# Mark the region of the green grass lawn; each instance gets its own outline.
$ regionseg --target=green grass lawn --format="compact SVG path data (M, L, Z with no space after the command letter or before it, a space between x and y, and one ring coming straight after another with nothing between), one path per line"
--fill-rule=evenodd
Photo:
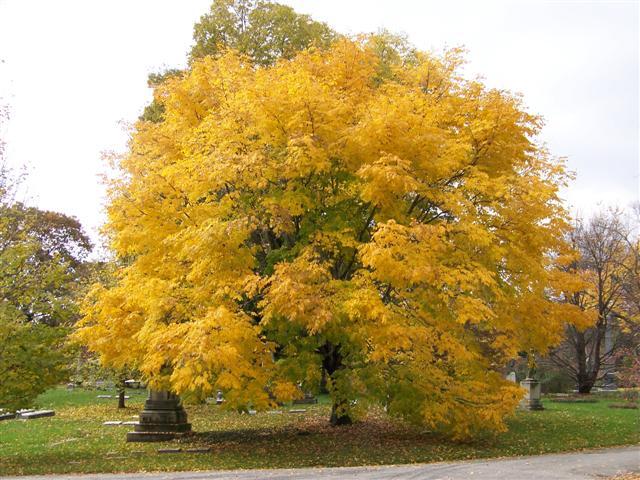
M331 428L327 423L329 407L325 400L316 405L295 407L308 409L304 414L281 413L259 413L253 416L225 411L214 405L187 405L190 420L196 433L188 438L168 443L125 443L125 435L130 426L102 427L102 422L109 420L136 420L145 398L143 391L129 391L128 408L118 411L116 399L97 399L98 391L55 389L38 398L38 406L57 410L55 417L32 420L10 420L0 422L0 475L87 472L107 472L327 466L348 466L374 464L394 464L533 454L640 443L640 410L609 409L609 400L580 404L546 402L543 412L519 412L509 420L509 432L495 436L488 436L470 443L454 443L417 428L392 422L380 412L374 412L361 422L348 427ZM204 454L159 454L157 449L177 446L185 448L207 446L213 449Z

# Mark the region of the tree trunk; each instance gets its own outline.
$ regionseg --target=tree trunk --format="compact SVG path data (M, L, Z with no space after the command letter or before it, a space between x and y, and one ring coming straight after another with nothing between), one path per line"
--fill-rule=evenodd
M583 394L590 394L595 382L590 375L587 375L578 377L578 383L577 387L578 393Z
M118 408L121 409L125 408L125 391L126 393L124 379L122 376L118 384Z
M587 373L585 345L585 339L584 332L577 331L575 328L571 327L574 331L575 341L576 356L577 368L577 373L576 377L577 385L578 391L584 383L587 377Z
M333 378L333 374L343 367L342 361L342 357L340 353L340 347L328 342L319 349L319 353L323 354L323 369L326 373L326 377ZM348 425L352 424L352 420L349 414L349 403L347 399L334 399L330 419L330 425L335 426Z
M334 401L332 408L330 419L330 424L333 426L337 426L348 425L352 424L352 420L348 413L344 413L348 411L348 402L344 401ZM338 412L342 410L339 414Z
M594 386L597 378L601 361L599 345L602 340L598 329L594 329L592 338L588 342L585 336L585 332L578 331L574 328L574 338L576 354L577 372L575 379L577 383L577 389L580 394L589 394ZM596 348L591 348L591 356L587 351L591 345ZM593 359L594 350L597 357ZM595 341L595 345L591 344Z

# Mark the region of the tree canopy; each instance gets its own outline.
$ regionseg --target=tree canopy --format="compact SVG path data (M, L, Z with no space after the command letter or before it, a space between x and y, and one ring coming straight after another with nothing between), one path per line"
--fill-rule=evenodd
M7 408L27 407L36 396L65 378L66 357L64 344L68 328L78 317L77 298L80 290L78 282L83 275L83 261L91 246L78 221L62 214L28 207L13 199L15 176L2 164L0 178L0 374L0 406Z
M564 239L568 226L557 192L567 179L563 166L534 142L541 120L523 110L520 98L460 77L461 53L454 49L441 55L413 52L411 60L388 61L374 41L341 39L328 50L312 49L269 67L257 68L244 56L230 50L196 60L183 76L166 79L155 92L165 106L163 123L139 121L111 189L107 229L115 253L126 262L113 285L97 285L87 299L78 337L110 365L136 365L154 387L204 395L223 389L228 406L270 407L274 400L286 400L317 389L323 374L334 403L333 423L346 423L372 404L383 405L389 413L461 438L480 430L504 428L503 418L518 404L522 390L502 377L497 369L521 351L544 351L561 337L563 322L580 315L576 306L554 302L560 290L571 290L576 281L556 266L570 260Z

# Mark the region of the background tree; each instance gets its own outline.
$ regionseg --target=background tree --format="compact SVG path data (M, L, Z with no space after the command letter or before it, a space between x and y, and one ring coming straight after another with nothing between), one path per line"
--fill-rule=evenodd
M209 13L202 16L199 22L195 24L193 37L195 42L190 53L191 61L209 55L217 55L226 48L231 48L251 59L253 64L259 66L273 65L278 59L292 59L297 53L310 47L327 48L336 37L336 33L324 23L315 21L310 16L296 13L291 7L274 2L249 0L214 0Z
M42 211L15 203L9 206L0 207L0 299L0 374L3 379L0 389L0 404L6 408L26 407L40 393L65 378L68 359L64 345L69 326L78 318L77 300L78 284L83 275L82 259L91 247L77 220L61 214Z
M586 223L579 222L571 234L571 241L580 256L570 267L584 279L585 288L567 296L566 301L578 307L593 318L593 325L586 329L570 324L566 328L566 340L551 353L551 360L566 371L576 383L579 393L588 393L613 367L619 350L623 348L633 350L638 344L638 291L638 240L633 238L631 229L625 222L621 211L613 210L595 215Z
M554 289L567 289L573 276L554 267L566 259L564 236L568 228L557 191L566 179L563 167L533 142L540 120L524 112L518 98L459 77L460 54L454 50L439 56L416 52L412 61L385 62L374 42L339 40L330 50L304 51L291 61L256 69L234 51L194 61L186 75L169 79L158 88L166 109L163 123L139 122L128 153L120 163L122 176L112 184L108 228L117 257L128 259L112 285L97 285L88 298L78 336L109 365L135 364L154 387L205 395L223 389L228 406L270 407L273 399L288 400L317 387L324 371L333 403L332 424L348 423L370 404L382 404L393 414L461 438L486 429L504 429L503 417L515 409L522 390L502 377L498 369L521 351L543 351L561 338L563 319L580 313L576 306L551 301Z
M624 262L619 266L624 272L624 281L622 284L622 306L620 310L626 312L626 320L636 319L640 319L640 236L638 233L640 226L640 203L634 203L631 208L631 213L626 220L619 222L617 233L626 245L628 254Z

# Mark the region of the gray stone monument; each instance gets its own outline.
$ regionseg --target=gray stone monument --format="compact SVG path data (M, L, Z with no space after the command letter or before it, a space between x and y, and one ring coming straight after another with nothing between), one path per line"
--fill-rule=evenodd
M525 389L525 395L520 404L520 409L531 410L545 410L541 402L541 386L539 381L531 378L527 378L520 382L520 386Z
M539 381L535 379L537 368L534 352L530 350L528 358L528 367L527 378L520 382L520 386L525 389L525 396L521 401L519 407L525 410L545 410L541 402L541 386Z
M127 432L127 442L145 442L168 441L191 431L191 425L187 421L187 414L182 405L178 396L168 391L160 391L150 390L138 423L134 427L134 432Z

